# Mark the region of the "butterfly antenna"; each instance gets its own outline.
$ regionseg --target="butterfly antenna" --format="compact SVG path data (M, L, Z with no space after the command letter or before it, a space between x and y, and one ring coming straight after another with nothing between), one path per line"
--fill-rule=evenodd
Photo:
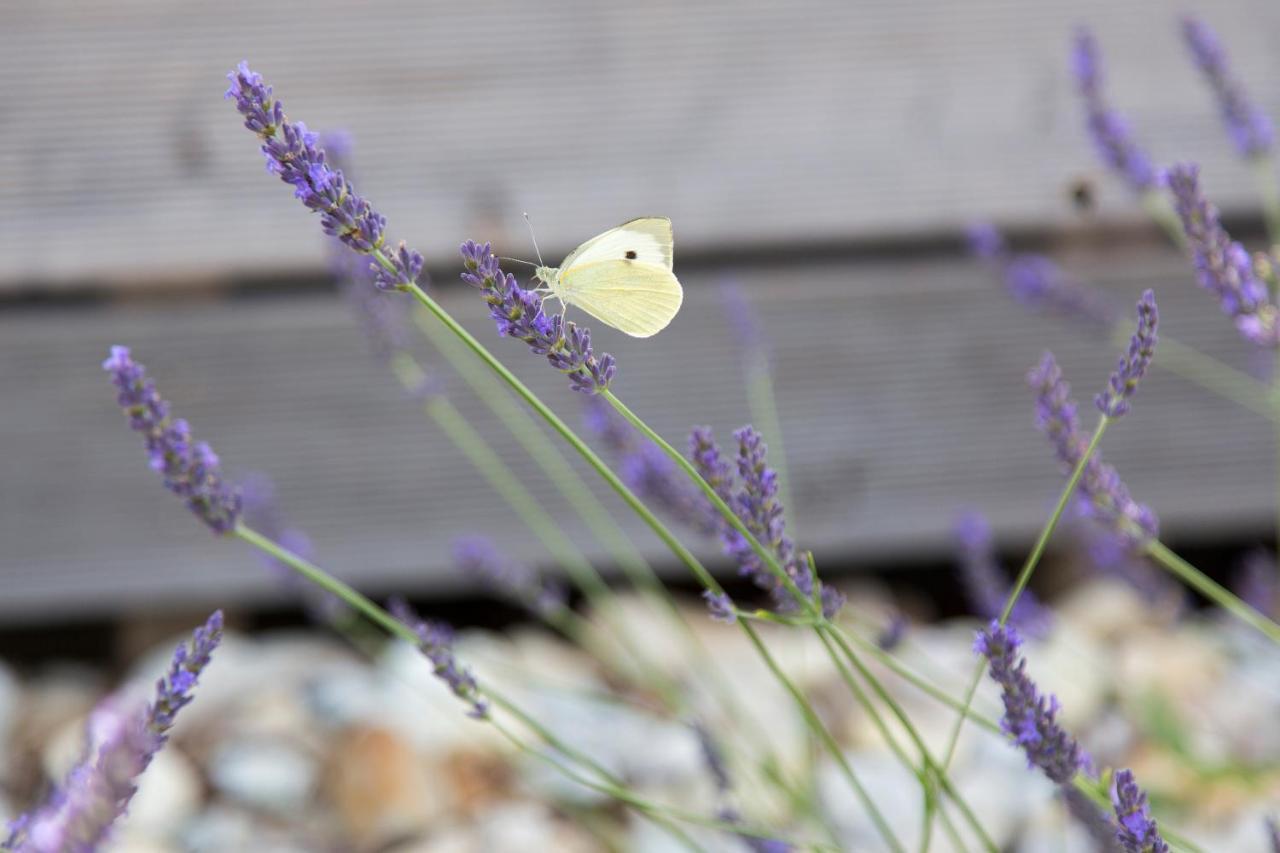
M539 266L546 266L542 258L540 252L528 213L524 211L523 216L529 229L532 241L535 248L535 252L539 259Z
M537 267L538 265L528 261L521 259L514 258L502 256L498 256L499 260L506 261L514 262L524 264L531 266Z

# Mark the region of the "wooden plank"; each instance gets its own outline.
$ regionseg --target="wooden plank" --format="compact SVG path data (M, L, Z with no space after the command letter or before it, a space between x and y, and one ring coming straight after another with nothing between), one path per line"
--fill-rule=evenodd
M371 592L444 590L465 583L448 569L449 542L462 531L488 531L507 549L546 567L545 556L380 365L371 360L342 303L318 294L201 304L164 302L89 306L74 312L44 308L0 315L0 608L5 619L40 619L137 603L265 601L279 594L248 548L214 540L148 472L140 442L123 423L99 364L111 343L130 343L181 415L219 451L233 476L257 469L275 477L287 515L315 538L319 562ZM1061 483L1042 438L1035 431L1023 375L1045 346L1055 350L1077 387L1084 417L1113 364L1118 348L1086 339L1054 320L1028 316L996 289L987 270L967 261L937 260L758 267L739 275L772 340L801 540L833 567L887 555L918 557L946 553L948 527L959 508L973 505L989 513L1004 534L1026 540L1044 519ZM1153 503L1174 539L1269 528L1275 499L1270 429L1262 419L1159 370L1145 381L1136 409L1109 433L1104 447L1139 499ZM723 439L748 417L736 346L719 304L718 271L687 275L687 305L668 331L645 343L597 328L596 343L619 356L618 394L679 445L691 424L713 424ZM1251 368L1245 348L1173 251L1131 250L1080 253L1072 268L1101 279L1118 301L1129 302L1148 284L1158 289L1165 333ZM580 401L563 380L514 341L497 339L474 292L441 291L442 301L558 410L575 419ZM449 394L589 554L601 554L533 466L477 402L455 381ZM656 539L628 518L627 526L664 571L680 572Z
M1249 172L1230 152L1209 94L1185 57L1176 26L1182 5L1161 0L1126 3L920 2L652 2L636 9L562 0L534 4L489 0L454 6L395 0L375 4L231 1L217 4L166 4L147 0L99 5L53 0L8 8L0 35L0 221L0 288L110 280L121 286L202 279L213 273L270 273L319 266L315 223L278 183L264 176L255 145L221 95L225 71L243 57L268 77L295 117L319 129L346 128L358 138L360 187L390 220L390 232L446 264L460 241L477 236L530 255L520 212L529 211L553 255L614 223L649 212L673 216L682 253L743 245L837 242L953 230L977 215L1035 227L1073 222L1063 187L1077 176L1097 172L1067 71L1068 40L1077 21L1095 24L1106 55L1110 91L1160 162L1182 157L1204 162L1209 189L1227 207L1253 207ZM1242 76L1268 107L1280 107L1272 80L1280 7L1262 0L1227 0L1211 11ZM1106 182L1101 206L1108 221L1131 221L1139 215L1123 190Z

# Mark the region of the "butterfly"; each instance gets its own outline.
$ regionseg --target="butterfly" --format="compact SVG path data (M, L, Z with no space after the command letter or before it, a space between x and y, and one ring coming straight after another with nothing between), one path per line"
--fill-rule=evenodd
M684 292L673 272L673 241L671 221L664 217L646 217L632 220L602 233L583 243L566 257L559 267L537 266L534 277L546 286L542 289L565 305L578 307L596 319L633 337L648 338L665 328L680 310Z

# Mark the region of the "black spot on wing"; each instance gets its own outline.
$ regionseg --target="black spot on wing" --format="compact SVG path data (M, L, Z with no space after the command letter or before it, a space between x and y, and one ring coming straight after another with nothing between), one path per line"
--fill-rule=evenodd
M637 259L638 255L635 250L627 250L624 255L625 259L629 260L633 260Z

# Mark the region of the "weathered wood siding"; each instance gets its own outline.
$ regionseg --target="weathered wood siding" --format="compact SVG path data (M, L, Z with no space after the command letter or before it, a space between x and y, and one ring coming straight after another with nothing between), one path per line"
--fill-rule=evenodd
M520 212L529 211L547 249L566 250L607 225L649 212L672 216L682 251L801 240L841 241L953 229L977 214L1025 225L1058 225L1071 219L1064 188L1074 177L1097 172L1068 75L1068 42L1075 23L1093 23L1105 53L1109 90L1161 163L1181 157L1204 162L1210 189L1229 206L1250 203L1249 171L1233 159L1207 90L1186 59L1176 23L1186 4L1153 0L1126 3L924 2L647 2L638 6L590 2L257 2L181 3L51 1L6 4L0 24L0 288L40 281L199 281L215 273L289 270L316 264L315 224L277 183L264 177L253 141L222 97L225 72L244 57L273 83L292 115L317 129L347 128L359 143L360 187L390 220L390 231L439 259L467 237L498 239L529 255ZM1279 6L1263 0L1231 0L1205 8L1231 48L1237 69L1264 103L1277 108ZM1123 191L1107 184L1103 211L1119 220L1136 215Z

